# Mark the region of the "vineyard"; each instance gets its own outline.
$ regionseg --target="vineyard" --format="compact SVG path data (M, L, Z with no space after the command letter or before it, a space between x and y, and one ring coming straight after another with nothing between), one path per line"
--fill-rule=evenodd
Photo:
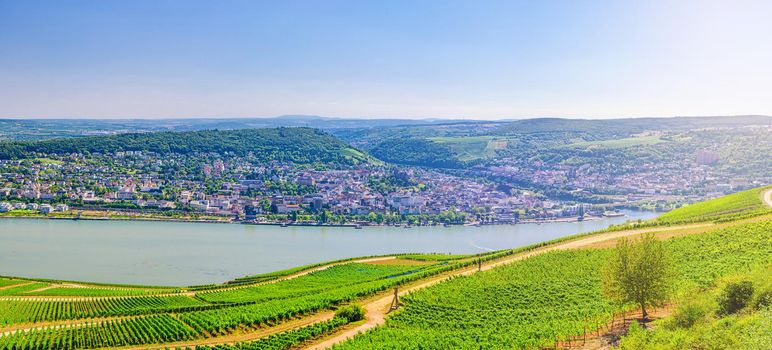
M765 191L772 189L772 186L766 186L740 192L710 200L685 206L664 214L659 217L657 221L668 224L707 221L726 221L740 219L772 213L772 209L763 203L761 196Z
M0 300L0 327L16 324L35 324L40 322L85 319L84 323L62 326L55 325L7 332L0 337L0 349L67 349L150 344L226 335L235 331L271 325L294 317L325 309L405 283L446 271L469 263L449 264L445 261L432 264L416 265L348 263L341 264L290 279L244 286L221 285L219 289L206 288L198 292L195 297L179 294L152 296L107 297L67 299L22 299ZM257 348L290 342L327 332L341 324L337 321L267 338L251 345ZM18 295L19 289L30 290L45 287L46 283L30 282L14 285L9 283L9 289ZM88 319L105 318L96 322Z
M459 278L425 289L403 298L407 306L387 321L386 326L371 331L337 347L335 349L432 348L474 349L485 348L529 348L552 345L555 339L580 335L606 322L613 313L630 307L623 305L615 305L601 296L600 267L611 250L553 251L486 272ZM680 286L692 285L705 286L719 276L772 262L772 222L767 221L733 227L708 233L669 240L665 245L671 250L680 272Z

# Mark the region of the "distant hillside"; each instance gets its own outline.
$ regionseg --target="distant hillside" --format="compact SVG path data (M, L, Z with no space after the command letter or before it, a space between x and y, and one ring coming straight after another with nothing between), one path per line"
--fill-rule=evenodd
M764 193L772 188L772 186L766 186L764 187L756 188L685 206L674 210L660 216L657 220L666 223L680 223L734 219L761 215L772 212L772 208L765 204L762 197Z
M177 132L130 133L105 136L95 136L75 138L64 138L39 141L20 141L0 143L0 159L20 159L34 157L36 153L56 154L79 153L113 153L119 151L148 151L163 154L177 153L182 154L201 152L242 155L252 154L259 159L267 161L272 160L289 161L299 163L321 162L326 163L354 163L368 161L368 157L335 137L318 129L304 128L268 128L263 129L216 130Z
M384 161L400 164L444 168L458 168L464 165L458 160L452 150L445 145L420 138L405 138L403 139L393 139L385 141L374 148L370 151L372 155Z
M692 129L732 127L751 125L772 125L772 116L719 116L717 117L688 117L654 118L602 119L579 119L545 118L527 119L515 121L502 126L492 132L500 135L551 132L560 132L583 133L600 137L624 137L646 131L655 130L683 131Z
M690 157L699 149L716 147L722 152L731 150L723 159L742 159L741 164L753 164L752 169L763 169L769 163L756 158L759 152L767 148L769 143L762 140L751 143L756 136L746 126L772 126L772 116L734 116L730 117L698 117L644 118L600 120L548 118L527 119L504 123L461 125L406 126L338 131L332 131L338 136L358 147L369 151L379 158L396 163L434 167L453 168L465 167L490 160L538 158L547 163L576 162L590 162L600 159L614 159L632 156L645 161L655 157L664 162L670 157ZM731 140L721 139L729 134L744 137L747 145L754 144L757 148L756 153L730 146ZM662 135L688 134L682 137L670 138ZM733 168L742 169L736 163Z

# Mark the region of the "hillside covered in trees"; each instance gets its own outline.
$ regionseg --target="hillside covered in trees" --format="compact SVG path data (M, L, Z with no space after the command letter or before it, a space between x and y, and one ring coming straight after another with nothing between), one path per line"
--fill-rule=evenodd
M328 133L312 128L283 128L275 128L228 130L212 130L180 132L130 133L116 135L44 140L45 141L20 141L0 143L0 159L21 159L34 157L38 154L68 154L72 153L87 154L101 153L106 154L124 151L133 151L152 152L160 154L171 154L214 153L223 155L227 154L243 156L251 153L259 159L267 161L274 160L301 163L338 163L349 164L369 161L365 155Z

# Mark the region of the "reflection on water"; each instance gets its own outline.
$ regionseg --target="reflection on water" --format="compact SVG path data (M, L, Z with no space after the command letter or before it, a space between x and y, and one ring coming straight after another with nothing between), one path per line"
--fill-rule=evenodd
M287 227L222 224L122 221L72 221L21 219L0 219L0 275L4 275L115 283L166 285L187 285L223 282L232 278L340 258L394 253L417 252L474 253L522 246L568 235L597 230L631 219L645 219L654 217L656 213L626 211L627 218L609 218L597 221L540 224L502 225L475 227L415 227L410 229L391 227L369 227L359 231L349 228Z

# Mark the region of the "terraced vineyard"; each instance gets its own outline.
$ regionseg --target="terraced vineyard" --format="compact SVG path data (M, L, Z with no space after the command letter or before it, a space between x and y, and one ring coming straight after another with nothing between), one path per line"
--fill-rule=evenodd
M772 213L772 209L764 203L761 196L766 191L772 189L772 185L748 190L706 201L685 206L664 214L657 218L659 222L671 224L705 221L725 221L734 220Z
M609 319L611 313L628 307L607 301L601 294L600 267L611 250L554 251L486 272L456 279L422 290L403 299L407 306L399 313L388 320L385 327L378 328L341 345L339 349L433 349L528 348L552 345L557 337L563 338L582 334ZM705 286L718 276L760 265L772 263L772 222L764 222L747 224L714 232L669 240L666 245L672 252L681 275L680 284Z

